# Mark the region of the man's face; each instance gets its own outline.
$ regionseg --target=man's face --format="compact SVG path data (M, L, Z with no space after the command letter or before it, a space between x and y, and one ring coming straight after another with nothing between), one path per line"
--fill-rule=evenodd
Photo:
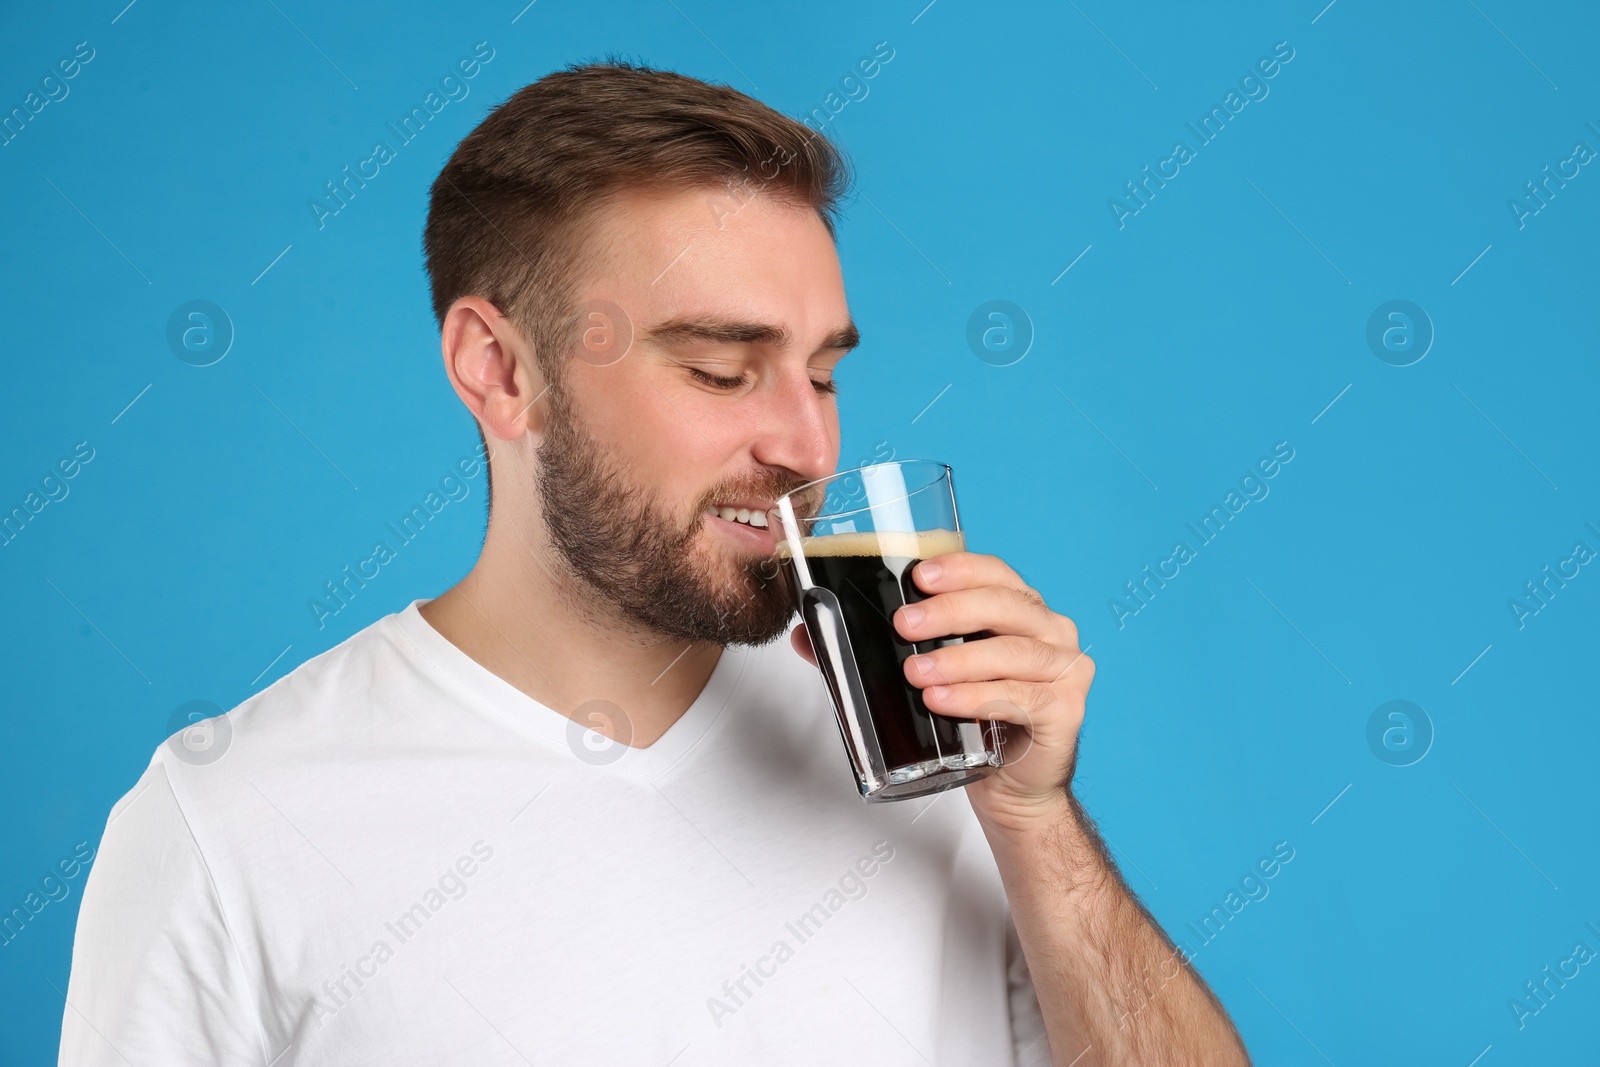
M794 610L789 580L772 558L779 533L708 515L713 506L765 511L780 494L835 471L839 454L837 403L824 387L855 340L833 242L815 211L714 187L671 193L630 191L608 205L592 246L598 258L579 292L580 334L548 396L552 418L538 452L541 507L552 542L588 592L637 625L675 639L762 645L783 634Z

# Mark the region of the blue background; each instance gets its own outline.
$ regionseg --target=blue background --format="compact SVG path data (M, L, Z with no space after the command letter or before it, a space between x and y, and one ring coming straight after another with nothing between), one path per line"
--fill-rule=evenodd
M1588 565L1520 625L1508 602L1583 543L1600 551L1596 432L1599 163L1586 165L1520 226L1507 202L1583 142L1600 151L1599 13L1580 3L1541 4L1536 18L1505 0L1396 5L1251 2L1213 11L1182 4L819 3L762 13L707 1L364 6L269 0L224 6L119 1L12 9L0 18L0 110L9 112L82 39L96 56L0 153L7 388L0 392L0 512L14 508L82 440L95 456L0 553L6 768L0 778L0 912L15 908L77 841L93 842L188 700L229 707L384 614L449 587L473 563L485 523L482 477L320 630L307 603L478 444L471 421L443 377L419 248L429 182L487 108L551 69L614 51L741 89L793 116L820 106L879 40L895 55L831 123L858 172L839 248L863 346L840 370L846 466L888 449L952 464L972 549L1001 554L1079 626L1097 664L1078 787L1155 917L1188 945L1262 1064L1557 1063L1595 1055L1600 965L1587 966L1521 1027L1507 1002L1582 941L1600 952L1600 861L1595 852L1600 566ZM0 951L0 1062L54 1063L82 874ZM496 58L322 229L308 205L482 40ZM236 334L226 358L203 368L178 359L166 340L168 317L191 299L219 304ZM1366 341L1369 316L1396 298L1419 305L1436 337L1419 363L1391 366ZM1205 546L1188 529L1281 441L1295 457ZM1282 40L1295 54L1209 145L1188 129ZM1208 945L1189 931L1280 841L1295 855ZM1196 156L1120 227L1108 202L1181 138ZM1110 604L1182 539L1197 554L1133 616ZM1368 719L1390 699L1417 704L1410 751L1368 745ZM991 350L968 345L969 319L991 299L1015 303Z

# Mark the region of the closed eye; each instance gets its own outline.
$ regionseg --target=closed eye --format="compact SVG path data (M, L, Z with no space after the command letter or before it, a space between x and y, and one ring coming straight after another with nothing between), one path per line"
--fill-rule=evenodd
M747 384L745 377L741 375L736 377L722 377L709 374L696 368L688 368L690 373L697 379L717 388L729 390L741 387Z
M712 375L697 368L688 368L690 374L701 381L716 388L730 391L748 385L745 376L727 377ZM838 383L832 379L824 381L812 380L819 393L835 396L838 392Z

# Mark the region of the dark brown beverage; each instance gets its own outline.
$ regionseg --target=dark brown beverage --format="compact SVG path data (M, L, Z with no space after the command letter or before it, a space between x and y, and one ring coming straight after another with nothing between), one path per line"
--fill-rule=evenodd
M900 606L928 599L914 584L910 571L918 560L965 548L959 531L935 530L916 533L846 533L807 537L802 548L811 584L805 588L785 543L777 551L788 569L809 634L819 634L818 606L841 617L867 708L860 720L871 722L891 784L917 782L920 793L946 775L952 785L972 780L967 768L997 763L999 724L940 716L929 711L918 688L905 679L905 661L912 655L987 635L960 635L913 643L898 636L891 619ZM835 702L851 720L855 688L839 676L838 667L828 655L819 655L819 664Z

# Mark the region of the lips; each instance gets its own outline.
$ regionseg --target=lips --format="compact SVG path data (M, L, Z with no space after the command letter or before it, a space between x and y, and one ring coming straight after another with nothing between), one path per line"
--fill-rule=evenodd
M705 515L705 520L708 525L752 550L770 553L775 550L777 539L775 531L769 526L764 527L753 525L748 521L740 522L735 511L735 518L725 520L720 513L714 513L708 509ZM756 512L761 519L767 518L762 512ZM747 517L750 509L746 509Z

